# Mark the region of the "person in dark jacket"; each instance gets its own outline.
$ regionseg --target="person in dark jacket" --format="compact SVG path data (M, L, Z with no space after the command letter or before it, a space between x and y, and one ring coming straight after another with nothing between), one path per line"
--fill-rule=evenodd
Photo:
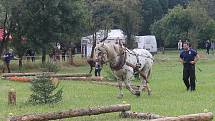
M180 55L180 60L183 65L183 80L185 85L187 89L187 91L192 90L190 91L195 91L196 87L195 81L196 81L195 69L195 65L199 58L199 55L198 54L194 49L190 48L189 44L190 43L187 42L183 43L183 49L184 49Z
M13 51L11 48L10 50L5 52L3 56L3 59L4 63L2 72L4 73L6 68L7 68L9 74L11 72L10 67L10 61L14 58Z

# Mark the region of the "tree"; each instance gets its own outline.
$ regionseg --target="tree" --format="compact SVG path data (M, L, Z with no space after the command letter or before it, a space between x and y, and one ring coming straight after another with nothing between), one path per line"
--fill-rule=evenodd
M57 87L58 89L59 84L58 82L55 86L54 82L52 82L52 80L44 75L43 75L37 79L33 79L31 83L32 85L31 89L32 93L30 97L29 102L33 104L45 104L56 103L62 100L62 92L63 94L62 88L56 91Z
M17 3L21 0L0 0L0 26L3 30L3 37L0 43L0 56L1 56L3 51L7 49L8 45L8 42L10 38L11 33L14 28L14 24L11 20L11 16L12 8L17 5L15 4Z
M157 36L158 34L159 39L164 41L165 46L171 47L175 47L179 39L185 40L189 40L192 44L194 48L198 48L199 38L198 36L202 28L204 28L206 24L210 19L207 14L207 13L203 7L201 5L199 1L193 1L185 8L181 6L178 6L173 9L164 17L160 20L154 23L151 27L152 32ZM162 36L161 34L162 32Z
M144 0L143 5L143 10L142 14L143 16L142 27L140 31L140 34L143 35L147 35L151 34L150 30L149 29L151 24L155 22L157 20L161 19L164 13L166 13L168 9L168 1L166 0Z
M85 27L86 20L87 14L88 13L85 5L83 1L84 0L73 0L75 1L67 0L51 0L53 1L47 0L23 0L23 7L26 9L23 11L26 11L25 16L25 28L27 35L28 40L32 41L37 47L42 49L42 62L44 63L46 59L46 54L48 46L52 43L54 43L60 39L65 39L65 38L69 39L76 38L80 36Z
M142 5L142 1L136 0L124 0L121 4L118 10L119 13L118 14L120 17L120 27L124 32L126 36L127 34L127 47L131 49L134 47L135 38L135 34L136 35L139 33L141 22L142 17L140 13L142 9L140 5L141 3Z

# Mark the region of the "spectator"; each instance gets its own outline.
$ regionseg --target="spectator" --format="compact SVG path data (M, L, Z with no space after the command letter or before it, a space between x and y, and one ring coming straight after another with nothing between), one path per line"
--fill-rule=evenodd
M66 58L66 54L67 50L64 48L62 51L62 61L63 61L67 60L64 58Z
M214 51L215 47L215 42L213 40L211 43L211 50Z
M31 58L32 62L35 62L35 56L36 54L35 50L31 50Z
M100 76L100 74L102 69L100 61L101 60L97 58L95 62L95 76Z
M211 44L209 40L207 40L206 43L206 51L207 49L206 53L209 54L209 51L211 47Z
M179 55L181 53L183 49L182 46L182 41L180 39L178 43L178 47Z
M2 72L5 73L5 69L7 68L9 74L11 72L10 67L10 62L13 58L17 59L19 58L14 57L13 51L11 48L8 52L8 50L4 53L3 58L4 63Z

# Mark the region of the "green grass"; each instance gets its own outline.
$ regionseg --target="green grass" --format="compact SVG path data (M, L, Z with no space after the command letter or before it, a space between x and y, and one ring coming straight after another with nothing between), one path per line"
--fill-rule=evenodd
M214 71L215 65L215 57L212 55L206 56L203 52L199 52L204 55L205 59L199 61L197 65L203 71L199 71L196 67L197 83L197 90L194 92L187 92L183 83L182 78L182 65L178 61L178 54L175 52L171 52L164 55L160 54L155 56L155 63L153 67L153 71L150 80L150 85L152 89L152 95L148 97L146 93L144 93L140 97L136 97L131 94L128 90L124 89L124 99L117 99L116 96L118 92L118 88L107 86L97 85L86 82L68 81L62 81L61 85L64 91L63 97L63 101L61 103L54 105L43 105L35 106L29 105L25 103L31 93L29 89L30 84L26 83L22 83L3 80L0 80L0 120L8 116L9 113L13 113L13 115L18 115L41 112L48 112L72 109L77 108L104 106L121 103L124 101L132 105L132 111L143 112L150 112L162 115L169 116L173 116L185 114L197 113L201 112L205 109L214 113L215 113L215 98L214 94L215 90L215 75ZM120 119L118 116L119 113L111 113L109 114L104 114L97 116L89 116L67 119L63 121L114 121L125 120L130 121L134 119ZM73 67L66 64L61 64L61 68L60 73L76 73L82 72L86 73L89 69L88 66ZM17 93L17 106L8 106L7 101L7 93L10 88L14 88ZM105 75L104 70L102 75Z

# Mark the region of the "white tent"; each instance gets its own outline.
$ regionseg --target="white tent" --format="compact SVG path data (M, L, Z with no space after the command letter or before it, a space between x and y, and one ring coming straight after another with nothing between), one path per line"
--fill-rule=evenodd
M108 43L118 43L120 39L121 42L125 43L126 39L125 35L124 35L122 30L118 29L114 29L109 31L108 30L108 34L107 32L103 30L98 30L100 31L96 32L96 39L97 43L107 36L108 35L107 39L103 42ZM81 42L82 54L86 56L90 56L92 49L93 39L93 35L88 35L90 36L83 37L81 38Z

